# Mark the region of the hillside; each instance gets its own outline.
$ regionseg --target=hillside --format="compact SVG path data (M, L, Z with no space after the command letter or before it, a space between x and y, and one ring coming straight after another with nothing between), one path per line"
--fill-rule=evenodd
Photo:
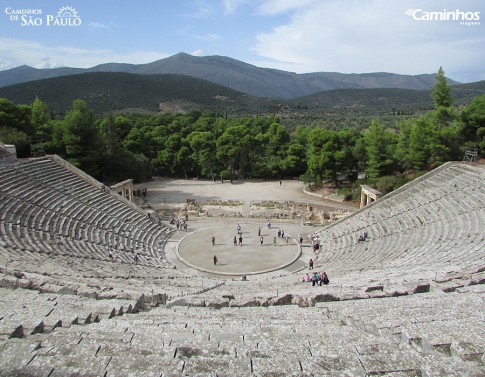
M80 68L62 68L42 69L38 69L25 65L8 70L0 71L0 87L38 80L57 77L70 75L80 73L82 73L84 70Z
M433 105L429 90L420 90L385 88L369 89L339 89L319 92L311 95L288 100L279 100L255 97L206 81L187 76L170 74L158 75L100 72L92 72L35 81L0 88L0 96L9 99L15 103L30 104L37 96L49 105L54 114L61 115L70 109L73 99L82 99L99 114L111 111L182 112L194 110L202 110L218 112L233 115L243 115L275 113L286 119L315 119L323 117L375 116L403 114L410 115L431 109ZM470 102L473 97L485 93L485 81L475 83L452 86L452 95L456 104L465 104Z
M383 124L390 127L394 126L396 122L405 118L417 116L422 113L433 109L434 105L430 95L430 90L418 90L387 88L378 88L374 89L339 89L328 91L324 91L295 99L288 103L282 116L285 118L284 123L288 126L293 127L299 124L319 124L331 129L339 129L346 125L358 128L366 128L370 123L372 119L377 118ZM474 97L485 94L485 81L451 86L451 92L454 104L459 106L469 104Z
M204 110L236 114L273 111L277 109L271 101L258 99L237 91L214 84L210 82L182 75L139 75L124 73L98 72L94 73L85 73L29 82L0 88L0 96L9 99L15 103L30 104L37 96L47 103L55 114L63 114L71 107L73 99L82 99L99 114L120 110L157 112L162 111L170 111L181 112L195 110Z
M435 82L435 74L425 74L413 76L379 72L380 73L347 74L328 72L321 72L301 74L273 69L262 68L227 57L221 56L213 56L197 57L182 52L173 56L150 63L137 65L129 64L112 63L99 65L88 69L70 68L40 69L24 66L0 72L0 87L35 80L84 72L118 72L138 74L172 74L185 75L209 81L253 96L291 99L327 90L340 89L373 88L396 88L420 90L429 89ZM449 84L457 84L454 80L449 80Z

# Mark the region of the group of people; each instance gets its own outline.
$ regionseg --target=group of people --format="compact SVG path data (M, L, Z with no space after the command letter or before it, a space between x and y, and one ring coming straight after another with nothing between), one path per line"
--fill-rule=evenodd
M303 278L303 282L311 282L312 286L319 285L328 285L329 283L329 279L326 273L327 272L313 272L311 276L307 273L305 274ZM314 261L312 258L309 260L308 267L309 265L309 270L313 270L314 268Z
M278 230L278 238L284 239L285 240L285 244L288 244L289 238L287 234L285 236L285 234L284 230Z
M241 246L243 245L242 228L238 223L236 227L237 231L237 236L236 234L233 238L233 245L236 246ZM276 246L277 244L277 238L284 239L286 244L288 244L289 239L287 233L286 236L284 230L278 230L277 237L276 236L273 239L273 245ZM261 247L264 243L264 238L261 233L261 227L258 227L258 235ZM215 243L215 237L212 237L212 244L214 247ZM301 237L300 243L302 243L303 239Z
M183 229L183 230L187 231L188 223L187 224L187 219L185 220L179 219L177 216L176 218L172 218L172 219L170 222L171 225L175 225L178 231Z
M234 236L233 241L234 246L242 246L243 242L243 239L242 234L243 234L241 225L239 224L238 223L236 227L237 233L238 234Z
M359 236L358 241L359 242L364 242L368 240L368 234L369 233L365 232Z
M312 243L312 250L313 252L317 252L320 248L320 241L316 233L314 233L310 236Z
M313 272L311 276L310 277L308 273L305 274L303 278L303 282L307 283L310 282L312 283L312 286L318 285L320 286L329 284L329 279L326 273L327 272L318 273L320 272Z
M243 239L242 234L243 233L239 234L239 237L235 236L234 236L233 240L234 246L242 246L243 242Z
M135 194L136 197L140 198L142 196L145 198L147 195L147 189L146 187L141 190L138 188Z

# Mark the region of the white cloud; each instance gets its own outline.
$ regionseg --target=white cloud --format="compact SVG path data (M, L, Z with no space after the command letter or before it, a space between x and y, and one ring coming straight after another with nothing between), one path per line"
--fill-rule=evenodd
M259 8L260 12L265 15L274 15L288 12L289 11L294 11L300 9L305 9L313 3L317 4L322 1L316 0L266 0L262 2Z
M227 14L231 14L235 12L236 10L247 2L247 0L223 0L224 13Z
M332 71L352 73L384 71L409 74L429 73L436 72L441 65L452 78L460 75L464 81L468 71L483 75L484 69L481 64L485 59L485 35L480 26L463 26L453 21L424 22L416 21L404 14L412 2L392 2L385 0L351 1L325 1L267 0L261 6L261 12L272 13L291 12L289 21L273 28L271 31L257 35L257 42L253 50L261 57L258 64L298 72ZM454 9L462 3L448 0L440 3L425 1L419 3L419 8L437 11L445 9ZM462 9L478 11L484 6L478 1L469 1Z
M0 58L0 70L3 70L8 69L13 67L11 61Z
M213 4L210 3L206 1L200 0L196 0L193 4L189 13L186 13L186 17L190 18L199 19L204 19L209 17L215 14L216 12L214 8Z
M201 49L199 49L194 51L190 54L194 56L199 56L203 55L203 52L205 52Z
M110 29L114 26L111 24L107 24L99 22L90 22L88 25L89 28L92 29Z
M203 35L199 34L196 34L192 35L194 38L199 40L211 42L218 40L222 37L221 36L217 34L205 34Z
M0 69L6 69L25 64L39 68L50 68L66 66L69 67L88 68L100 64L110 62L114 62L138 64L147 63L170 56L173 54L146 50L121 53L106 49L93 50L66 46L47 46L41 43L33 41L0 37L0 56L4 57L0 62Z

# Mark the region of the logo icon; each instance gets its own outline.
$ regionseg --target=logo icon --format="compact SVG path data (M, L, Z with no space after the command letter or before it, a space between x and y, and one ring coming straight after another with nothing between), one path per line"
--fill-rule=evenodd
M65 6L60 8L56 16L48 15L46 19L48 26L80 26L82 21L80 17L78 16L77 12L73 7L69 6Z
M413 18L416 18L414 17L417 10L412 9L408 9L405 13L407 15Z
M61 8L60 9L56 17L56 18L61 17L69 17L78 18L76 10L70 6L66 6Z

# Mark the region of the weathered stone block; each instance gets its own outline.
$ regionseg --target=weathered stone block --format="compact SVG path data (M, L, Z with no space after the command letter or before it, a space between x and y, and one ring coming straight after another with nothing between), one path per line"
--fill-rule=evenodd
M420 284L415 287L413 291L413 294L424 293L426 293L430 291L430 284L428 283L423 283L425 284Z
M321 294L314 296L312 300L316 303L321 302L340 301L340 299L339 297L329 293L324 293L326 294Z
M259 300L253 299L255 300L243 301L235 300L230 303L230 306L233 307L257 307L261 306L261 304Z
M272 306L284 305L288 305L292 303L293 295L289 294L287 294L281 297L274 297L268 300L269 305Z
M292 304L297 305L300 307L308 307L312 306L312 299L308 300L308 298L300 296L293 296L291 303Z
M217 309L220 309L224 307L229 307L229 301L223 300L219 301L214 301L206 303L206 306L209 307Z
M77 294L77 290L78 286L63 286L59 291L60 294L66 294L75 295Z
M378 291L383 291L384 287L383 285L377 285L375 286L370 286L365 289L365 292L369 292Z

